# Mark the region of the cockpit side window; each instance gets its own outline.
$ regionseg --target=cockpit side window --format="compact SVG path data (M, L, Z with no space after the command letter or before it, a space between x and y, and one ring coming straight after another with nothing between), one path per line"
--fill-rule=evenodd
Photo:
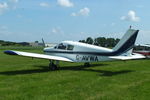
M62 49L65 50L67 46L65 44L61 43L58 45L58 49Z
M72 45L68 45L67 48L67 50L73 50L74 46Z

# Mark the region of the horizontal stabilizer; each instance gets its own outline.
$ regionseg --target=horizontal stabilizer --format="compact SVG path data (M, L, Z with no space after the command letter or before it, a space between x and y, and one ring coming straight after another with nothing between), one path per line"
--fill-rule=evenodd
M138 59L142 59L146 58L146 57L140 54L133 53L135 54L128 56L110 56L109 58L117 60L127 60Z
M46 59L53 60L65 61L69 62L73 62L73 61L69 59L64 57L54 56L42 54L32 53L26 52L16 51L8 50L3 52L10 55L16 55L29 57L36 58Z

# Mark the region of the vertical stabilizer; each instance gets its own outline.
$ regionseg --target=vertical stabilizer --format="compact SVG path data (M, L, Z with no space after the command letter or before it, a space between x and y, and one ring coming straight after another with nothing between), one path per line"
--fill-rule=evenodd
M131 50L134 46L137 36L137 35L139 31L140 30L128 29L124 36L122 38L114 48L113 49L115 53L116 51L117 55L120 55L126 53L128 54L130 52L131 54Z

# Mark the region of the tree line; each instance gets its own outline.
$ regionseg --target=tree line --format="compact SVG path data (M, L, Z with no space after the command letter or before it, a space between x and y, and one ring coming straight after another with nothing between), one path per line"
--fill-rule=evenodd
M79 42L91 44L104 47L113 47L121 40L117 38L116 39L114 38L108 38L102 37L94 38L94 39L90 37L89 37L84 40L79 40Z
M0 46L29 46L29 43L25 42L21 42L17 43L18 42L12 42L8 41L0 40Z

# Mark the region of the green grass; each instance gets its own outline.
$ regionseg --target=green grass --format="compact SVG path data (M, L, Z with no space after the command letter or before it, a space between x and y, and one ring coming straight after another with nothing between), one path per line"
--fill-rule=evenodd
M48 60L38 59L33 59L24 57L16 56L12 56L3 54L3 50L0 50L0 100L149 100L150 98L150 60L136 60L124 62L123 61L105 62L92 63L92 67L87 68L83 67L83 63L74 63L60 62L61 69L57 71L49 71L47 66L49 62ZM40 49L33 49L28 50L23 50L25 51L36 52L41 53Z

